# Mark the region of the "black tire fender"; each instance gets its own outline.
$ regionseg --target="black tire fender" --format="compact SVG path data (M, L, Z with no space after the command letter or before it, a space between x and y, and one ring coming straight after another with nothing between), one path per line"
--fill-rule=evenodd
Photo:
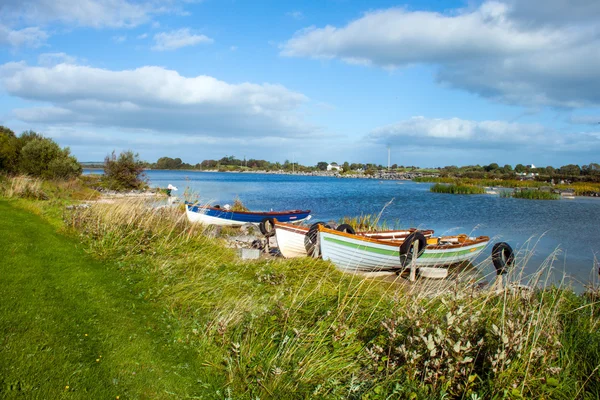
M327 228L331 227L323 222L316 222L310 226L309 230L305 235L304 244L306 252L307 250L307 255L314 258L318 258L321 256L320 251L318 244L318 226L321 225Z
M351 234L356 234L355 230L354 229L351 225L347 224L341 224L335 229L338 231Z
M413 252L414 244L418 242L418 253L415 258L419 258L423 254L427 246L427 240L425 236L422 232L418 231L414 231L408 235L399 248L400 264L404 269L409 266L412 261L414 256Z
M266 217L259 223L259 228L262 234L266 237L270 237L274 235L275 233L274 223L275 219L272 217Z
M497 275L503 275L507 273L509 268L514 264L514 252L510 245L505 242L499 242L493 245L492 252L492 261L494 266L496 270Z

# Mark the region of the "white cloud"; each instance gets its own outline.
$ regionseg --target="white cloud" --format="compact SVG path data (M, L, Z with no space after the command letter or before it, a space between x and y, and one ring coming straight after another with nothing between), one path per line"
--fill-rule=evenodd
M529 124L501 121L475 121L456 118L444 119L435 119L418 116L373 130L367 137L371 142L401 146L434 147L441 147L447 149L460 149L473 148L486 149L494 151L500 149L518 151L523 151L527 149L537 151L562 152L600 149L600 138L594 133L562 133L547 128L540 124Z
M174 50L183 47L196 45L202 43L213 43L214 40L204 35L200 35L192 34L189 28L184 28L182 29L176 30L169 32L163 32L154 35L155 44L152 49L157 51Z
M371 12L343 27L307 28L298 32L281 47L281 55L288 56L323 58L338 58L350 63L373 65L389 68L405 67L417 64L438 65L438 79L441 83L505 102L526 105L546 105L568 107L600 105L600 32L595 20L578 20L577 24L566 23L562 25L541 22L550 20L550 16L540 17L540 22L526 23L526 2L514 1L510 3L487 1L476 9L458 10L451 14L408 10L396 8ZM567 1L551 0L556 6L552 15L558 14ZM577 0L578 3L589 5L594 11L598 8L589 0ZM580 14L571 12L573 19Z
M7 19L29 23L43 24L58 21L66 24L98 28L103 27L133 27L149 21L153 15L169 12L172 2L163 3L153 0L139 1L117 0L5 0L0 5L0 13Z
M43 30L37 27L30 27L18 30L13 30L6 26L0 23L0 45L7 45L13 47L21 47L23 46L35 48L39 47L44 44L48 37L48 34Z
M124 43L126 41L127 37L128 36L122 35L118 36L113 36L112 38L115 43Z
M230 50L232 51L236 51L238 48L239 47L232 45L234 46L230 46Z
M144 39L148 37L148 34L146 33L142 34L141 34L137 36L137 39Z
M0 84L9 95L32 101L43 102L44 106L13 110L14 115L24 122L55 124L70 124L83 123L98 127L117 127L129 129L145 129L166 133L173 132L214 137L300 137L311 134L314 129L300 119L298 108L309 100L303 95L276 84L260 84L246 83L232 84L207 76L185 77L172 70L150 66L143 67L133 70L114 71L77 65L61 64L50 67L33 67L26 64L12 62L0 66Z

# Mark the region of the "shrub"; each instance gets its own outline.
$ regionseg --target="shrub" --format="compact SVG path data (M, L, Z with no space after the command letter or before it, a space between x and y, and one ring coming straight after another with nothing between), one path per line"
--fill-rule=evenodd
M0 125L0 170L10 173L16 173L18 161L18 140L13 131Z
M129 150L121 153L117 156L114 150L111 155L105 157L104 168L104 174L101 180L103 186L109 189L114 190L143 189L147 186L143 170L143 163L139 159L139 155Z
M70 155L70 151L68 147L63 149L55 142L50 138L37 137L28 141L22 148L20 153L19 168L26 174L33 176L44 178L68 178L77 176L81 174L82 169L74 156Z

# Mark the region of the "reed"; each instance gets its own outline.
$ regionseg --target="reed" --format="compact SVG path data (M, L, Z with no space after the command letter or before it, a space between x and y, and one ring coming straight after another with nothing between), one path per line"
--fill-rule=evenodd
M24 175L12 177L4 184L4 196L11 198L21 198L37 200L47 200L49 197L42 189L43 180L38 178L34 178Z
M512 192L511 197L516 198L534 200L556 200L560 199L560 195L556 193L546 191L534 190L516 190Z
M435 183L430 189L431 192L439 193L456 194L484 194L485 190L483 187L466 184L447 184Z
M470 185L490 187L503 187L507 188L528 187L536 188L550 185L548 183L531 180L502 179L484 179L468 178L446 177L417 177L412 180L418 182L443 183L462 185Z

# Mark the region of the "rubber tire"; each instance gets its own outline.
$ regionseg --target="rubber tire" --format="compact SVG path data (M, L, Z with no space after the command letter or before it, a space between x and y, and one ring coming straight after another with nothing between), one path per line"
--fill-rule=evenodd
M317 252L315 252L315 247L317 246L318 238L318 226L321 225L327 228L331 227L323 222L316 222L310 226L309 230L305 235L304 243L306 252L309 257L318 258L321 256L319 248Z
M356 233L353 227L348 224L341 224L335 229L338 231L351 234L356 234Z
M274 223L274 218L270 217L266 217L259 223L259 228L262 234L266 237L270 237L274 235L275 234Z
M514 262L514 252L510 245L505 242L498 242L493 246L492 251L492 261L494 266L496 270L497 275L503 275L508 272L508 268L512 266Z
M419 248L419 252L416 257L419 258L424 252L427 246L427 240L425 236L422 232L418 231L414 231L405 238L404 242L400 246L399 250L400 256L400 264L404 269L411 264L413 257L413 252L411 251L414 245L414 242L418 242Z

